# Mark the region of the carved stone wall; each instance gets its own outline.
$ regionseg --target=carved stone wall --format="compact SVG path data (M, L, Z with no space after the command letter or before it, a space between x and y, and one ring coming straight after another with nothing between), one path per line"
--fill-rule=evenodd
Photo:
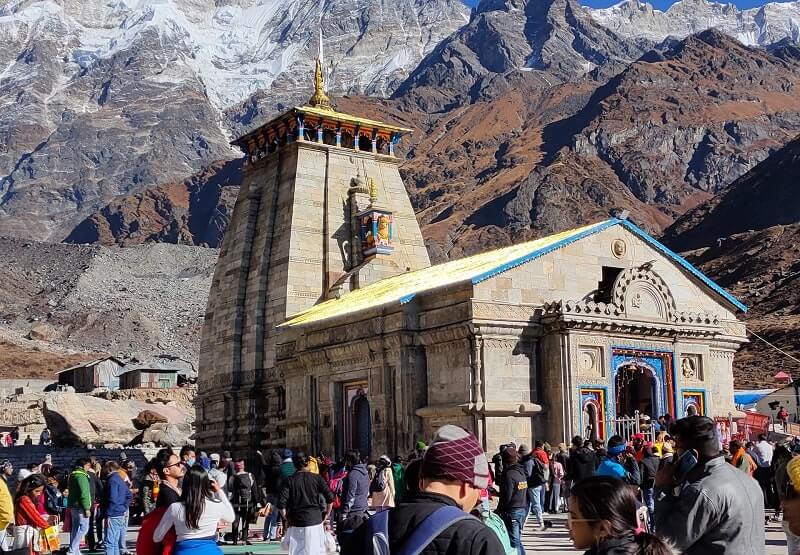
M376 258L354 279L363 284L392 275L429 266L430 262L409 200L398 171L398 159L308 142L296 142L288 144L248 165L244 173L242 187L220 254L206 311L200 355L198 401L205 404L206 431L198 439L200 447L216 450L235 445L251 451L268 438L262 430L268 423L268 414L254 414L242 399L261 394L283 382L276 372L276 326L292 315L313 305L323 298L333 276L342 275L348 268L350 234L346 203L351 179L359 171L375 180L379 202L393 211L398 244L391 257ZM233 400L225 404L219 392L230 393ZM339 361L344 366L354 361Z

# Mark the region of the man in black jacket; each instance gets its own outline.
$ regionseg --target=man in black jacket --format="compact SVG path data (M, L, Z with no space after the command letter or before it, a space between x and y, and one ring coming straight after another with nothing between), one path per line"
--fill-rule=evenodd
M388 545L390 553L397 553L402 546L407 547L417 529L423 528L423 523L444 508L449 511L456 507L460 516L440 533L424 542L422 550L425 554L434 553L444 555L504 555L503 547L495 533L478 519L467 514L479 502L481 489L488 487L489 469L486 456L474 435L457 426L446 425L440 428L425 454L422 462L421 479L422 490L392 509L378 514L371 519L376 519L380 515L388 515ZM348 543L342 545L342 554L371 555L371 541L374 537L371 521L367 521L354 532Z
M595 475L597 463L596 453L590 449L584 446L584 439L580 436L575 436L572 440L572 446L570 450L570 455L567 464L565 480L575 483L585 478Z
M524 468L518 461L518 452L512 448L506 448L501 454L504 471L499 480L499 501L497 512L504 520L510 537L511 547L516 549L520 555L524 555L525 551L521 542L521 533L527 513L528 501L528 478Z

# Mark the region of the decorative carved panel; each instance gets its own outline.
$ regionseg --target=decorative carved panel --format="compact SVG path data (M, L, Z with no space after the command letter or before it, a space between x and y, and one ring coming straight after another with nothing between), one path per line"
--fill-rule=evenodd
M617 307L623 309L628 316L636 318L667 320L672 321L677 312L675 300L666 282L646 264L635 268L630 268L622 272L615 282L613 290L613 304Z
M702 360L700 355L691 354L681 355L679 369L682 380L688 382L700 382L704 380L702 365Z
M605 376L604 351L602 347L596 346L581 345L578 349L577 360L577 372L579 376L587 378L599 378Z

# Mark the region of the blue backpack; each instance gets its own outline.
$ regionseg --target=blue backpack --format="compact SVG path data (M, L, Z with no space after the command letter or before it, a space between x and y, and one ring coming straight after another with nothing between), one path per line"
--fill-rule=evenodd
M364 551L364 555L418 555L437 537L445 530L458 521L474 518L457 507L445 506L438 509L424 519L395 553L390 553L388 525L390 510L382 511L371 517L367 524L366 544Z

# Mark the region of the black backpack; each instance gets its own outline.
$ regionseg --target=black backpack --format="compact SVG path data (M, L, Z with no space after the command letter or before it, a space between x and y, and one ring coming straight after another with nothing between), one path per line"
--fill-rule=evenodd
M530 473L527 480L529 488L537 487L543 484L547 481L547 475L544 463L535 457L531 457L531 466Z
M387 487L384 470L385 466L384 468L379 469L370 484L370 493L375 493L384 491Z
M232 495L234 503L243 504L249 504L252 500L252 491L254 480L252 474L248 473L244 474L235 474L233 482L233 490Z

